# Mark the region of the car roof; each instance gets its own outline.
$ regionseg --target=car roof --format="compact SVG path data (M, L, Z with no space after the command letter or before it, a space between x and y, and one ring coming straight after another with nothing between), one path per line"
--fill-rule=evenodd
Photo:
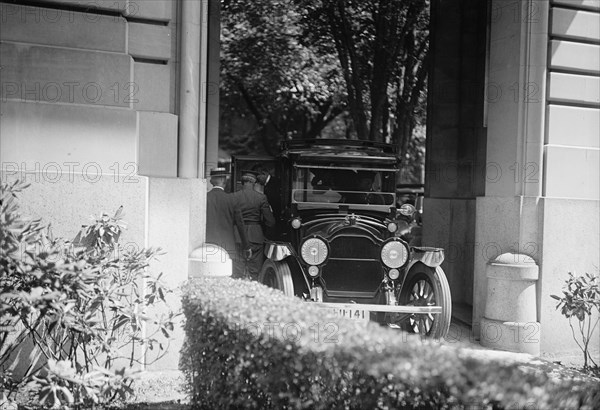
M369 141L353 140L315 139L317 140L305 140L287 141L282 146L282 155L290 157L300 162L319 162L354 163L358 164L365 163L375 163L382 165L394 166L398 164L399 160L397 156L395 147L389 144L377 143Z

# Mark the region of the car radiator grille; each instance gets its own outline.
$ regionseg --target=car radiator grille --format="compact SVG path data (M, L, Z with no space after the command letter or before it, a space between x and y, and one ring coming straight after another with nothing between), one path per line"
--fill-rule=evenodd
M380 253L380 246L374 243L369 238L353 236L338 236L330 242L330 254L329 259L323 270L323 278L326 284L327 293L350 292L362 292L374 294L381 283L383 273L379 259Z

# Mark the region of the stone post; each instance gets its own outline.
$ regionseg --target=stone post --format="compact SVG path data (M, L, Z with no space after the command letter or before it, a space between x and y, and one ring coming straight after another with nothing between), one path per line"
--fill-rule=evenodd
M189 257L189 278L192 279L201 276L223 277L232 276L232 260L226 250L216 245L210 244L204 244L192 252Z
M540 332L541 326L537 319L536 284L539 277L539 268L531 257L521 254L504 253L489 263L486 268L487 284L487 296L484 316L481 321L480 338L482 346L520 353L528 353L536 356L540 356Z

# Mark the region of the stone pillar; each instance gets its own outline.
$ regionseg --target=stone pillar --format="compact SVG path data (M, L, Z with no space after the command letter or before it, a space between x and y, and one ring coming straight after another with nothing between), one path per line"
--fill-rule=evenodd
M425 195L422 241L424 245L445 248L446 258L442 266L448 278L454 306L464 308L453 312L469 311L473 303L473 273L475 234L475 215L476 197L484 195L484 177L486 142L484 123L485 67L486 53L486 22L487 2L476 0L433 0L431 4L431 35L429 56L431 62L428 80L429 86L426 150ZM462 320L471 322L470 314Z
M492 0L489 21L489 58L487 84L487 138L485 194L476 199L476 213L474 277L474 324L488 325L489 271L489 263L504 253L524 254L534 259L539 267L539 281L535 287L537 294L537 320L544 329L539 333L541 354L551 359L561 358L578 351L567 320L555 309L556 303L549 295L559 294L569 272L598 274L598 241L599 235L598 146L600 97L597 76L590 74L598 72L598 47L589 41L600 33L599 6L590 8L576 2L531 0L512 1ZM591 351L598 351L600 338L595 334L591 339ZM488 339L494 335L488 326Z
M189 262L189 275L190 279L196 278L200 276L204 276L223 277L232 276L232 260L226 250L216 245L210 244L204 244L190 253Z
M487 296L484 316L481 321L480 333L482 346L521 353L528 353L539 357L540 351L540 324L537 320L536 285L539 275L538 267L533 259L525 255L519 254L506 253L499 256L487 266L486 273L488 279Z
M486 305L487 285L486 269L490 261L507 252L528 255L541 264L543 221L543 211L541 202L543 175L543 154L548 26L549 6L547 1L527 0L508 2L501 0L492 0L489 27L489 58L486 92L486 107L487 143L485 174L485 195L477 198L476 203L475 256L474 260L473 317L474 324L481 323ZM536 93L528 92L535 87Z
M206 84L203 84L203 89L202 94L203 102L206 106L205 135L206 150L205 154L204 175L209 175L210 169L217 167L219 158L218 152L219 148L219 128L220 68L220 1L210 0L208 3L208 9L207 22L202 24L207 26L207 77Z

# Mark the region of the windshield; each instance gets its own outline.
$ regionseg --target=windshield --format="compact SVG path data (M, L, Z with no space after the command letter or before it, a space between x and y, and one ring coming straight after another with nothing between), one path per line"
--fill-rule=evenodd
M372 207L381 206L387 209L395 204L395 194L393 189L395 178L395 172L383 169L339 167L329 166L312 166L296 165L294 169L292 189L292 202L298 203L300 207L317 207L329 204L343 204L360 208L365 205Z

